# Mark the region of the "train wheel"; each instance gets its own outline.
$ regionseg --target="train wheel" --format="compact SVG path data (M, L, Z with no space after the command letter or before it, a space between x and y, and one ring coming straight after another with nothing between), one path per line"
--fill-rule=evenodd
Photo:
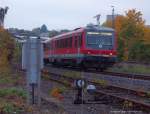
M53 66L56 67L57 67L57 61L55 59L52 63Z
M48 59L44 59L44 65L46 65L50 62L49 61Z
M81 70L86 71L87 71L87 67L85 63L83 61L83 64L82 62L80 66Z
M102 72L107 69L106 68L102 63L101 66L100 64L97 68L96 66L96 71L98 71Z
M104 68L100 68L100 72L103 72L105 69Z

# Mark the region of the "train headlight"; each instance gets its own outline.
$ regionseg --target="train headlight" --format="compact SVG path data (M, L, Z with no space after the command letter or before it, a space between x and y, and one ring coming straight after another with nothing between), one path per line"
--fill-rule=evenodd
M109 54L112 55L112 53Z
M90 54L89 50L88 53L89 54Z

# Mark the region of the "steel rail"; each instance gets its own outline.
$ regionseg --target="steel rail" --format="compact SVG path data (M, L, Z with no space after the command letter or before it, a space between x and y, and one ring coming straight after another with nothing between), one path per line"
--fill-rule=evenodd
M141 96L135 93L137 93L140 91L135 91L135 90L133 91L129 89L127 88L125 89L124 87L123 89L118 87L109 86L105 88L98 89L97 93L109 96L114 98L114 97L118 99L118 100L129 101L133 103L134 105L138 106L138 108L140 107L147 111L150 111L149 108L150 110L150 101L148 102L148 98L144 96ZM68 77L56 73L56 74L48 72L42 72L52 76L48 77L50 78L54 81L56 81L60 83L65 84L67 86L71 87L71 83L77 78ZM97 83L93 82L89 80L85 80L89 82L89 83L93 83L97 85L98 86L102 86ZM65 81L65 83L61 80L65 80L65 78L68 82L67 84ZM127 92L123 90L128 90L133 92L131 92L127 93ZM147 102L145 102L146 100ZM110 91L107 91L108 90Z

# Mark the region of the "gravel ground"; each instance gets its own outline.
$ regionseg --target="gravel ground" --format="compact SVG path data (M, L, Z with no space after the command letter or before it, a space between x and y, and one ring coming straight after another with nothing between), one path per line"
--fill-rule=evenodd
M111 107L101 104L83 104L77 105L73 104L73 102L76 91L69 89L67 89L63 94L64 98L62 102L61 100L61 105L62 105L64 109L66 114L99 114L103 113L104 114L108 114L108 108L110 109ZM59 87L57 88L64 86L55 82L43 81L42 82L42 89L43 87L42 91L45 93L49 94L51 89L54 88Z
M115 106L112 107L111 105L97 104L83 104L77 105L73 104L73 102L76 91L71 89L67 88L63 94L64 98L60 103L63 108L59 109L59 107L55 108L57 107L53 104L54 105L47 105L48 109L52 109L53 110L53 114L57 113L58 114L121 114L126 112L120 112L118 111L122 109L115 108ZM50 94L51 89L54 88L60 88L64 86L60 84L59 84L56 82L43 80L42 83L42 92L46 93L49 97L51 97ZM91 99L89 96L90 95L84 95L84 99L86 100L90 98ZM133 112L132 113L133 114L142 114L144 113L137 112ZM127 111L126 114L128 114ZM130 113L131 114L131 113L132 112L128 112Z

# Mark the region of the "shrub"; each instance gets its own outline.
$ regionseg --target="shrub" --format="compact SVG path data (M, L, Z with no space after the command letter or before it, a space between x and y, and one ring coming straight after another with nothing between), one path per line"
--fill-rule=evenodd
M16 88L6 88L4 89L0 89L0 97L3 97L11 95L16 95L21 97L25 99L27 94L26 93L24 90L19 88L20 89Z

